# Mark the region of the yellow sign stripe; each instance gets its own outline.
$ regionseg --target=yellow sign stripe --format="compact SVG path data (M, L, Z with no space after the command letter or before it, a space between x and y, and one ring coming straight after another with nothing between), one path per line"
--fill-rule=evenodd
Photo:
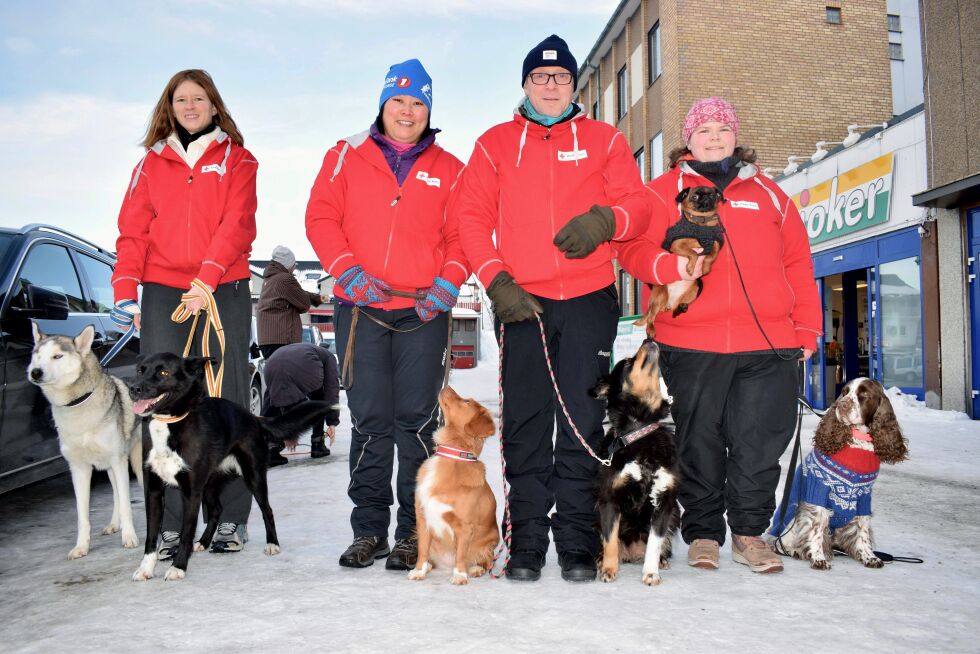
M837 193L839 194L878 178L887 175L892 171L893 163L893 153L888 153L862 165L839 174L838 179ZM809 188L809 199L807 207L821 203L829 199L833 178ZM799 207L802 192L791 197L795 204Z

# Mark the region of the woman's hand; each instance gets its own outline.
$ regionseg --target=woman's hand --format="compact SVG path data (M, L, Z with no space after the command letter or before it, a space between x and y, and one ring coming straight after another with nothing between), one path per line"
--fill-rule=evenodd
M699 278L703 275L703 267L704 255L698 256L692 273L687 273L687 268L688 258L675 255L677 260L677 268L682 280L687 281L693 281ZM699 254L703 252L703 248L692 248Z
M332 425L328 425L325 431L325 435L329 438L329 442L331 447L334 445L336 432L336 427Z
M810 359L814 353L814 349L804 348L802 350L802 355L799 360L804 362L810 360Z
M203 290L196 286L191 286L191 288L183 294L192 297L184 302L185 305L188 311L195 315L199 313L199 312L206 302L207 297ZM214 289L208 288L213 292Z

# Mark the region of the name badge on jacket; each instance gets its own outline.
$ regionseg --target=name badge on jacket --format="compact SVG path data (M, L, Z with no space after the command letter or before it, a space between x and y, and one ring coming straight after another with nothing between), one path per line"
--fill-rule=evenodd
M733 208L738 208L755 210L759 210L759 207L757 203L752 201L730 200L728 205Z
M441 187L441 182L440 178L429 177L427 171L419 171L415 178L424 182L430 186Z
M585 159L588 157L587 150L583 149L582 150L564 151L558 150L558 160L563 162L568 161L573 161Z

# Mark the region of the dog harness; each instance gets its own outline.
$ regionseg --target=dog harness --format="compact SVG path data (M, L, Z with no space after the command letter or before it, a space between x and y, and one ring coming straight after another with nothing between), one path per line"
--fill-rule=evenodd
M789 506L785 517L780 518L777 511L770 534L779 536L792 521L796 508L801 501L825 508L831 512L830 527L832 531L841 528L857 516L872 516L871 499L872 489L880 469L880 461L873 451L849 444L831 456L814 448L796 470ZM851 436L857 440L867 442L871 440L870 435L854 430Z
M685 212L683 217L666 230L664 242L662 244L663 249L668 250L674 241L681 238L695 238L707 254L713 249L713 243L717 241L720 247L724 245L724 238L720 226L706 226L692 221Z
M436 456L467 462L474 462L478 461L478 457L474 453L467 451L443 445L438 445L435 452Z

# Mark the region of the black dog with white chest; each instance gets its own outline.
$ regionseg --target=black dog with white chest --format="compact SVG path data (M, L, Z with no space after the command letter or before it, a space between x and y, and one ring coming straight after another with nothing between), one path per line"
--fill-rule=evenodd
M224 484L240 473L262 511L267 543L264 552L269 556L280 552L266 480L268 443L294 438L305 428L324 418L335 408L324 402L307 402L274 419L257 418L242 407L226 399L209 397L204 386L204 368L212 359L199 357L182 358L169 352L147 356L138 363L136 376L130 386L134 412L150 419L143 435L144 468L151 474L144 475L147 528L144 557L132 579L139 581L152 578L157 557L157 540L162 518L164 483L179 487L183 500L183 521L179 546L164 579L177 581L185 576L200 507L203 501L208 517L206 527L194 550L207 550L214 535L221 511L219 497Z
M668 407L660 391L659 370L659 346L647 339L634 356L623 360L589 392L592 396L606 401L610 426L600 448L600 456L611 459L611 465L600 468L597 490L597 501L603 550L600 579L609 583L617 578L620 561L633 562L643 559L642 583L652 586L662 583L659 570L667 568L672 549L672 538L679 524L680 511L678 502L679 464L672 431L658 423L667 415Z

